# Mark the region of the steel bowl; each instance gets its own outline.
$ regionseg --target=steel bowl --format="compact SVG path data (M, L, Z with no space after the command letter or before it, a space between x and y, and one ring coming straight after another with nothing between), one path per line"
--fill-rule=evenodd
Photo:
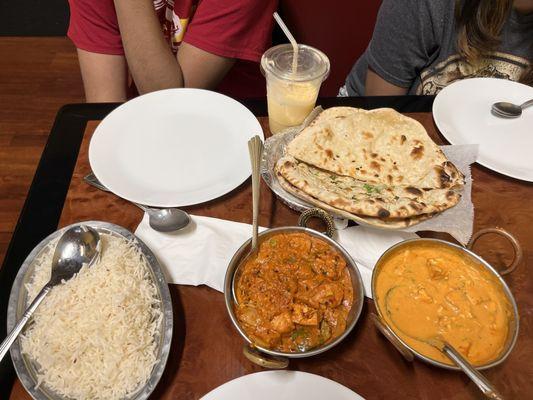
M239 323L234 310L236 299L234 289L238 268L249 253L251 246L251 239L245 242L237 251L231 260L225 276L224 289L225 303L231 320L237 330L247 343L243 350L246 357L253 362L261 366L269 368L284 368L288 366L288 359L310 357L324 352L336 346L350 333L355 326L360 316L364 300L364 290L361 275L355 262L345 249L331 238L334 231L333 222L327 213L318 209L310 209L302 214L299 221L299 226L282 227L265 230L259 234L258 241L259 245L274 235L282 233L304 233L319 239L327 243L337 250L345 259L351 278L354 296L353 304L348 316L346 328L342 335L327 344L301 352L282 352L269 349L253 343ZM317 217L323 219L328 227L327 233L322 233L307 227L307 221L312 217Z
M162 326L157 338L157 361L147 382L134 393L123 400L147 400L163 374L170 350L173 327L173 318L172 303L168 287L160 266L152 251L139 239L126 229L111 223L96 221L88 221L74 224L63 228L51 234L40 242L27 257L19 270L11 290L8 306L7 329L11 330L22 316L27 306L27 292L25 286L31 279L34 269L34 260L46 251L50 243L61 236L65 230L81 224L88 225L102 234L107 234L123 238L134 243L146 259L149 266L150 274L157 289L162 308L163 316ZM22 354L19 340L16 340L10 350L13 363L17 374L27 392L36 400L67 400L67 398L53 391L44 382L36 389L38 365L26 355Z
M406 240L394 245L384 252L376 263L372 276L372 293L375 300L377 278L386 260L396 252L409 247L413 247L423 243L438 243L455 250L476 262L495 277L500 283L508 300L512 307L512 316L509 321L509 333L502 351L496 359L488 363L474 366L479 370L484 370L500 364L506 359L514 347L517 339L519 327L519 315L515 299L502 276L513 271L520 262L522 257L522 251L517 241L512 235L500 228L488 228L476 233L466 248L444 240L425 238L419 238ZM503 236L511 242L515 251L515 256L510 266L500 272L470 249L478 238L487 233L494 233ZM398 335L394 331L383 317L383 310L381 310L377 301L374 301L378 315L371 314L374 323L381 332L408 361L412 361L415 357L431 365L451 370L461 370L458 366L446 364L428 357L413 348Z

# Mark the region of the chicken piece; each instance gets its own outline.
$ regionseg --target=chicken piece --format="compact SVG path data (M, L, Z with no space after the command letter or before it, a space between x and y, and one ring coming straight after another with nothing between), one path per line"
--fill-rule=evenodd
M312 265L312 269L316 274L324 276L330 279L337 279L345 267L345 261L338 255L333 255L330 253L321 253L316 255L316 257Z
M340 335L345 331L346 327L347 312L348 311L341 307L334 309L327 309L324 313L324 320L328 323L330 330L331 337L335 338Z
M317 310L308 306L304 304L294 303L292 310L291 318L294 323L301 325L314 326L318 325L319 321L319 316Z
M261 324L261 318L256 308L247 306L236 307L236 312L238 320L242 322L251 326L256 326Z
M306 254L310 252L311 246L311 240L307 234L290 234L289 250L290 249L296 252L296 254Z
M448 279L448 273L440 266L439 265L439 259L431 258L427 260L426 265L428 269L430 278L433 280L444 280Z
M310 291L309 304L313 307L318 308L322 305L329 307L336 307L341 304L344 296L344 289L340 284L332 282L325 282Z
M294 325L291 317L291 313L287 311L282 313L275 316L270 322L271 329L281 334L290 332L294 329Z

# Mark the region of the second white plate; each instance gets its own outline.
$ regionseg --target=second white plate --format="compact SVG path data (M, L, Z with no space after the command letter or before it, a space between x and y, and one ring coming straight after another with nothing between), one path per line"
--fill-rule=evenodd
M247 141L256 134L263 137L262 128L253 114L239 102L218 93L199 89L169 89L140 96L122 105L108 115L97 127L90 143L89 154L90 165L97 178L114 193L130 201L157 207L178 207L201 203L218 197L237 187L250 176L251 170L247 145Z
M324 400L328 399L343 400L364 400L364 398L342 385L336 382L314 374L296 371L264 371L243 376L226 383L215 389L203 397L201 400L292 400L296 399L315 400Z
M480 144L479 153L477 161L488 168L511 177L528 181L533 181L533 159L530 154L533 147L533 109L529 108L524 111L521 117L514 119L507 119L494 116L491 112L491 104L500 101L504 101L520 104L533 97L533 88L522 84L502 79L486 78L473 78L458 81L444 88L437 96L433 105L433 114L437 127L446 139L452 144Z

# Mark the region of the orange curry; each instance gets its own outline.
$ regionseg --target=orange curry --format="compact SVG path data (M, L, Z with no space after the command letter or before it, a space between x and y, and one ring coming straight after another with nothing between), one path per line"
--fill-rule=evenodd
M262 242L257 255L246 262L237 281L235 291L238 304L234 307L239 323L253 342L259 346L283 352L302 352L330 342L343 333L346 327L348 314L353 302L353 288L351 279L344 257L327 242L304 233L275 234Z
M394 251L383 261L376 280L374 298L383 317L400 338L413 348L428 357L447 364L453 364L444 354L431 344L432 338L450 343L474 365L482 365L493 361L500 355L504 348L509 330L509 322L512 317L512 309L502 286L498 279L477 261L457 250L441 243L416 243Z

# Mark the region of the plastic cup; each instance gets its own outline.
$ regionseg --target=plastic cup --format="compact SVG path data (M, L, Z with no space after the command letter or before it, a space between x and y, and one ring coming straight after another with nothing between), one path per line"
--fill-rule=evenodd
M261 67L266 79L268 109L270 129L273 134L278 133L286 128L296 126L302 123L307 116L314 108L322 82L327 78L330 68L329 58L322 52L312 47L305 45L298 45L297 71L293 73L293 47L289 44L283 44L271 48L262 55Z

